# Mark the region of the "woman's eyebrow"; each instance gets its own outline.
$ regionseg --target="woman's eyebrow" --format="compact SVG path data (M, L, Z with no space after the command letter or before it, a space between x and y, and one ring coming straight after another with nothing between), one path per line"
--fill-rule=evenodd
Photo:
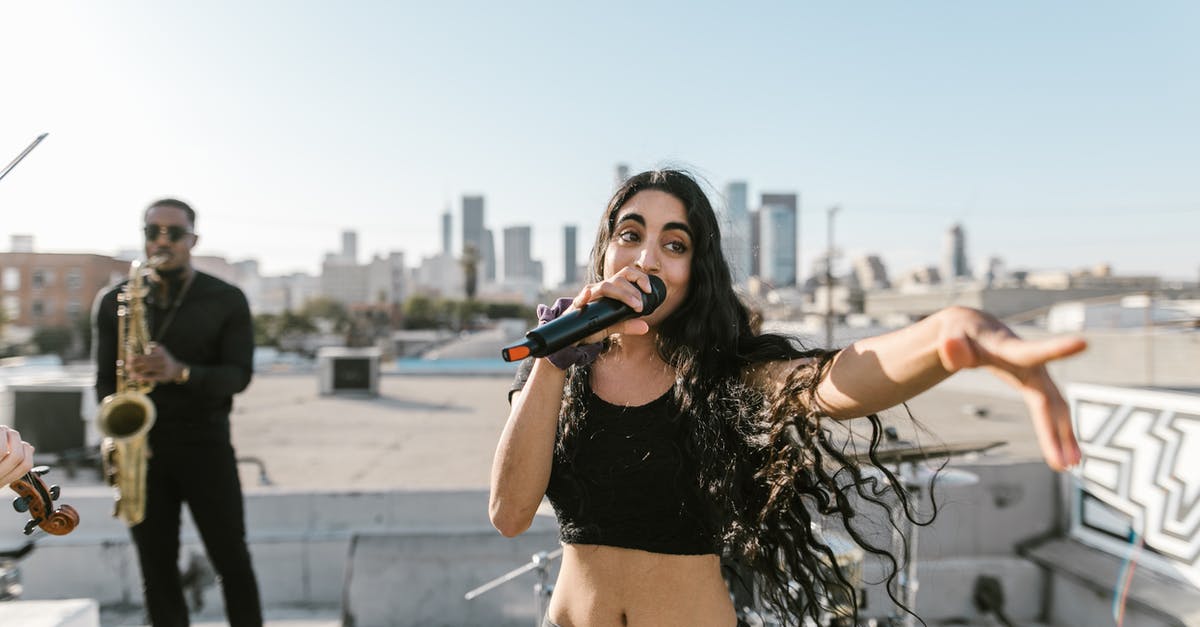
M616 222L617 225L626 221L632 221L636 222L644 227L646 226L646 222L643 216L635 212L629 212L620 216ZM686 223L680 222L668 222L663 226L663 230L681 230L691 238L693 238L693 234L691 229Z
M669 222L664 225L663 230L680 230L687 234L689 238L693 238L693 234L690 228L687 224L679 222Z
M646 223L644 218L640 214L633 212L628 212L619 217L615 224L619 224L625 221L630 220L634 221L645 227Z

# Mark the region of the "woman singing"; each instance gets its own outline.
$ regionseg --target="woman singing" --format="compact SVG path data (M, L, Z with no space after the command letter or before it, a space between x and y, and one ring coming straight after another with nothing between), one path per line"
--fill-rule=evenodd
M649 316L627 320L547 358L532 359L519 376L493 463L489 509L493 525L507 537L528 529L543 496L548 496L558 516L565 551L545 624L560 627L733 627L737 617L720 567L723 554L739 560L763 584L765 597L784 617L817 616L819 599L846 581L838 570L821 567L830 550L812 529L813 512L840 520L866 550L891 558L890 552L854 532L849 522L863 502L880 504L885 497L870 477L880 477L898 493L911 520L913 514L892 472L863 473L858 461L828 437L827 421L870 416L873 452L880 439L880 422L873 414L914 397L962 368L984 368L1023 392L1047 463L1059 471L1080 461L1067 406L1046 371L1046 363L1084 350L1080 338L1023 341L989 314L954 306L898 331L859 341L839 351L799 350L788 337L758 332L732 287L713 209L701 187L685 172L647 171L629 179L614 195L602 218L594 251L591 282L570 302L541 313L543 319L602 298L617 299L640 311L650 276L660 277L667 287L665 301ZM804 594L788 594L789 581L799 584Z

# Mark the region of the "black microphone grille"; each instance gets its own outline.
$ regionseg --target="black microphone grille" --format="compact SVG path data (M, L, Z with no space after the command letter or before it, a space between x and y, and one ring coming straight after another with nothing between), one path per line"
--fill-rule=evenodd
M649 278L651 289L650 293L643 293L643 307L640 313L641 316L649 315L660 306L665 299L667 294L666 286L661 278L650 274Z

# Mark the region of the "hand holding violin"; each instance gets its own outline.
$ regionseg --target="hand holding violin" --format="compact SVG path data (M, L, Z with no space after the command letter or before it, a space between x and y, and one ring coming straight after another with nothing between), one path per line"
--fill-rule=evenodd
M30 471L32 467L32 462L34 449L32 445L21 440L19 432L4 425L0 425L0 485L11 483Z
M71 506L63 504L56 509L53 502L59 497L59 486L47 486L40 477L50 469L44 466L32 468L33 446L20 439L20 435L16 430L0 425L0 485L7 484L19 495L13 501L13 508L19 512L28 512L32 518L25 524L24 533L29 536L38 527L53 535L64 535L71 532L79 523L79 515Z

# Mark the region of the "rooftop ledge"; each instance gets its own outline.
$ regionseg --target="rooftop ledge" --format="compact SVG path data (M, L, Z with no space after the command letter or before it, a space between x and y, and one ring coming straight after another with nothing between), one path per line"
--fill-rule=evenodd
M1100 595L1110 600L1121 565L1121 559L1071 539L1055 538L1031 546L1022 551L1023 556L1054 574L1060 574L1096 591ZM1174 625L1200 625L1200 590L1188 584L1143 568L1136 568L1126 601L1128 608L1134 608Z

